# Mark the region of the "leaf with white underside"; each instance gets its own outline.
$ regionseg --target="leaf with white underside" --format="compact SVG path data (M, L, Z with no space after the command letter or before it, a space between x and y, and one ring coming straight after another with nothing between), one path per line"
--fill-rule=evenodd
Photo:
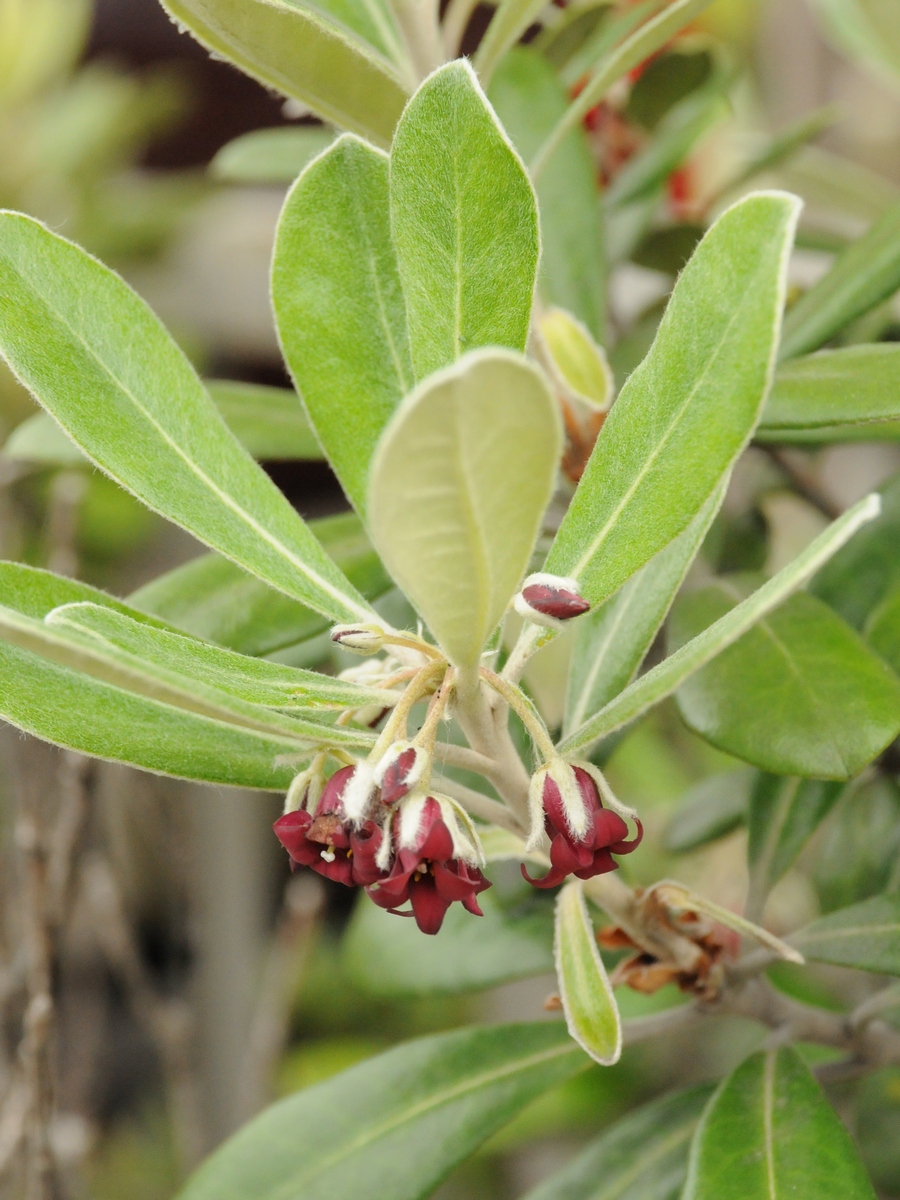
M800 203L785 193L757 193L727 211L708 232L679 279L650 352L628 380L601 431L587 467L547 558L546 571L579 580L582 594L594 605L601 603L690 524L744 449L755 427L770 384L780 328L788 258Z
M561 890L557 898L554 949L557 978L568 1029L571 1037L600 1065L611 1065L618 1061L622 1048L621 1020L610 983L600 955L584 897L582 881L570 880Z
M457 665L474 667L526 572L543 514L552 493L562 443L558 410L540 371L523 357L501 350L480 350L425 381L405 401L386 430L373 461L368 508L372 538L386 566L417 609L440 645Z
M385 147L389 146L392 134L407 97L407 84L403 72L376 49L313 9L293 0L161 0L168 13L210 51L229 60L261 83L301 102L326 121L356 132Z
M90 458L145 503L276 588L338 621L371 620L373 611L346 580L281 493L243 449L222 420L192 367L153 313L121 278L80 249L26 215L0 212L0 349L15 373Z
M874 897L861 903L832 913L814 922L791 936L789 941L809 959L883 974L900 975L900 896L895 894Z
M273 304L282 349L313 426L349 498L360 512L364 512L369 465L377 440L390 417L415 383L409 351L405 303L390 233L387 156L347 134L305 169L286 199L277 230L272 271Z
M788 1047L754 1054L724 1080L709 1103L694 1138L682 1200L874 1200L875 1194L851 1137L796 1051Z
M218 554L205 554L160 576L134 593L129 599L136 608L152 614L183 631L249 655L268 655L321 635L330 625L324 616L277 591ZM310 521L311 530L350 581L370 601L382 596L392 584L355 514L349 513Z
M837 550L847 542L860 527L880 513L880 497L874 494L865 498L835 521L791 563L754 593L684 646L633 683L599 712L563 740L559 747L561 753L571 755L629 723L672 694L689 678L750 629L758 621L806 583Z
M526 1194L523 1200L676 1200L685 1175L690 1142L713 1087L704 1085L662 1097L627 1114L590 1143L563 1169Z
M608 703L630 683L652 645L723 500L726 491L724 483L713 495L688 528L631 578L615 595L589 613L578 623L570 671L563 731L566 736L579 727Z
M179 1200L364 1200L417 1200L428 1195L452 1169L535 1098L584 1069L587 1059L572 1043L560 1021L457 1030L405 1043L269 1107L212 1154L179 1193Z
M333 131L325 127L303 126L259 129L235 138L220 149L211 161L209 169L214 177L225 182L238 183L292 183L310 161L328 147L334 139Z
M534 191L527 173L465 59L445 65L428 78L408 105L397 128L390 159L391 228L406 301L412 362L419 380L481 346L499 346L523 352L527 339L539 252L538 212Z
M759 442L812 442L860 439L900 438L900 346L887 343L852 346L793 359L780 366L755 436Z

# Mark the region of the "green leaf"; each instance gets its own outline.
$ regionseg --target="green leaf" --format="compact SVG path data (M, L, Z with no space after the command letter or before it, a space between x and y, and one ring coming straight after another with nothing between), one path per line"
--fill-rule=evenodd
M595 715L563 740L558 747L562 755L572 755L633 721L674 692L697 671L714 659L806 582L866 522L873 519L880 510L880 497L873 495L861 501L834 522L791 563L749 597L628 687Z
M208 50L235 63L240 69L265 85L303 102L320 118L361 135L386 148L390 145L392 134L407 98L406 76L382 54L297 0L161 0L173 20L186 27Z
M603 601L690 524L743 450L755 426L770 384L784 297L786 265L798 212L798 201L780 192L754 194L725 213L709 231L678 281L649 354L627 382L604 425L585 472L548 556L545 570L578 579L584 596L594 605Z
M568 59L560 71L560 76L567 88L572 88L604 58L650 18L654 16L668 4L670 0L640 0L623 11L611 6L608 14ZM567 8L563 13L573 11Z
M372 610L348 583L283 496L230 433L184 355L143 301L112 271L29 217L0 213L0 348L14 371L92 460L150 507L282 591L338 621L371 619Z
M542 516L552 494L561 447L560 417L544 378L528 360L499 349L470 353L456 365L424 382L403 404L386 431L374 459L368 509L373 539L388 569L420 613L441 646L457 665L474 667L527 570Z
M557 896L554 944L554 955L561 998L570 1036L600 1065L612 1065L620 1059L622 1048L621 1021L611 985L601 958L585 901L582 881L573 879L564 885Z
M817 349L854 320L878 305L900 287L900 205L892 208L863 235L840 254L831 270L791 307L785 318L780 357L785 360Z
M121 653L135 668L148 670L158 679L198 684L227 693L251 704L286 710L341 710L376 705L385 701L385 692L314 672L250 657L177 633L159 629L97 604L78 602L60 606L47 615L46 622L53 630L72 631L101 648Z
M861 630L872 612L900 582L900 555L896 554L900 540L900 475L896 475L880 488L882 507L881 514L852 538L815 577L809 590L836 610L851 625Z
M562 308L551 308L540 317L539 327L553 371L567 391L591 407L603 410L609 407L614 394L614 380L605 352L594 340L585 325Z
M369 993L381 996L423 996L468 992L553 971L551 912L549 906L531 899L510 908L495 899L493 889L478 898L485 917L475 918L458 905L451 907L437 936L425 941L413 922L401 920L361 896L342 944L343 960L352 979Z
M539 17L545 6L542 0L500 0L491 20L474 56L473 64L484 86L487 87L496 68L503 58L509 53L525 32Z
M840 49L875 72L881 80L897 88L900 83L900 14L893 0L814 0L814 6L824 18L826 28Z
M900 853L900 783L882 771L872 773L848 787L822 831L809 871L823 913L830 913L856 904L882 893L897 890Z
M538 291L546 304L557 305L575 314L601 343L606 337L605 262L603 223L595 166L582 128L574 128L566 135L536 186L540 212L541 254ZM567 95L548 62L531 47L516 47L506 56L492 80L488 96L523 159L527 162L568 106Z
M758 777L751 791L748 814L748 857L751 869L751 894L762 899L794 863L801 851L840 798L845 789L841 782L812 779L788 778L764 774Z
M671 819L665 834L665 848L674 853L686 853L727 835L746 821L752 789L758 773L748 767L715 775L688 789Z
M303 126L294 128L282 127L256 130L233 139L220 149L211 161L209 170L216 179L231 183L292 183L307 164L334 141L334 133L328 128Z
M875 1200L875 1195L849 1134L795 1050L786 1048L755 1054L724 1080L708 1105L693 1142L683 1200L779 1200L796 1197L820 1200Z
M260 460L318 460L323 458L322 451L304 413L300 399L293 390L224 380L207 381L207 388L226 424L253 457Z
M881 426L888 425L886 432L890 437L900 437L900 347L890 344L869 344L820 353L786 362L779 368L756 434L756 439L764 442L839 440L851 435L866 439L884 436Z
M677 1200L686 1171L690 1141L713 1088L706 1085L667 1095L628 1114L591 1143L563 1170L526 1194L523 1200Z
M539 1022L450 1032L406 1043L272 1106L228 1141L195 1174L178 1197L183 1200L350 1200L414 1200L428 1194L450 1170L536 1097L585 1068L586 1058L572 1043L561 1023Z
M900 731L900 681L867 647L860 636L822 602L804 593L795 595L683 684L676 695L685 723L719 748L772 773L847 780L882 751ZM670 626L671 645L677 650L735 608L742 596L738 588L724 580L686 597L676 606Z
M213 554L201 556L161 576L131 595L133 605L187 632L245 654L268 655L323 633L330 623L318 613L272 589L225 558ZM373 600L387 592L391 582L354 514L348 514L311 521L311 527L328 553L367 599Z
M875 609L866 625L866 638L874 650L900 675L900 583L888 593L884 601Z
M790 937L789 941L809 959L883 974L900 975L900 894L878 896L828 915L812 923Z
M62 605L85 601L106 607L153 625L161 625L159 621L139 610L139 606L130 607L105 592L75 580L17 562L0 561L0 603L27 616L42 619L52 610Z
M15 428L3 447L3 456L25 462L63 466L84 465L85 457L49 413L39 412L27 418Z
M356 138L346 134L305 170L287 197L279 222L273 260L272 287L274 308L283 352L316 432L349 498L360 512L364 512L369 464L382 429L414 382L407 332L406 309L389 227L388 158Z
M451 363L465 352L489 345L523 351L526 346L539 252L538 214L535 195L526 171L486 99L467 60L457 60L434 72L410 101L397 128L390 161L391 226L406 300L412 361L418 380Z
M650 649L724 498L725 486L720 486L688 528L655 556L612 597L589 612L577 625L568 685L563 732L567 735L597 713L630 683Z
M531 162L532 175L536 178L542 173L559 143L569 130L579 125L587 113L605 98L616 82L658 51L707 7L712 0L674 0L664 10L635 31L598 63L586 85L547 138Z

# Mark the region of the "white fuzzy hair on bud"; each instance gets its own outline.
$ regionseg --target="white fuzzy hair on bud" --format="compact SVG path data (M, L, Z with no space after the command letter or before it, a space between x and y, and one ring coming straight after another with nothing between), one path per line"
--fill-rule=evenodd
M285 799L284 814L303 809L310 812L314 812L324 789L324 779L320 771L311 767L294 777L289 787Z
M331 640L350 652L366 656L378 653L384 648L386 634L383 628L374 624L358 624L354 625L337 625L332 628L331 635Z
M374 768L367 760L358 763L353 774L345 786L342 799L344 811L348 820L357 825L361 824L366 818L369 807L375 791L374 777Z
M528 798L530 818L530 827L529 836L526 842L526 850L533 851L541 849L544 839L543 788L548 769L545 765L533 774L530 781Z
M409 795L400 802L397 835L398 849L416 849L420 840L426 803L429 798L434 799L440 807L441 817L451 837L454 858L462 860L474 866L484 865L483 851L473 824L463 809L449 797L419 791Z
M567 625L565 620L534 608L524 596L525 590L532 587L546 587L555 592L570 593L577 597L581 596L581 586L578 580L570 577L563 577L544 572L538 572L530 575L524 580L519 591L514 598L513 606L518 615L533 623L552 629L561 630Z
M409 791L413 791L415 787L430 768L431 762L431 757L427 752L410 741L404 740L398 740L392 744L376 765L374 773L374 781L379 787L383 784L385 775L390 766L405 753L410 750L415 751L415 759L410 769L405 772L404 781L407 785Z

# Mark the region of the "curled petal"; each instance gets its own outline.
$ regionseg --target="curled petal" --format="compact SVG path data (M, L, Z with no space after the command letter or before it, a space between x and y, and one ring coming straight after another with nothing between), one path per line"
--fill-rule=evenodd
M414 917L420 930L425 934L434 935L439 931L451 902L439 894L432 876L424 875L410 887L410 899Z

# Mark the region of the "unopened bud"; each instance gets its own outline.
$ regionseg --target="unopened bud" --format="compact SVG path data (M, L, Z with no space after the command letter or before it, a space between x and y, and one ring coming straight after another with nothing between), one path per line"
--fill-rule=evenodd
M377 653L384 648L386 632L379 626L372 624L359 624L355 625L338 625L332 628L331 640L345 649L353 653L365 656Z
M393 805L409 793L422 779L430 766L430 756L426 751L409 742L401 741L393 744L378 764L375 773L375 782L380 786L382 801L385 805Z
M514 608L519 614L534 623L551 627L558 627L560 623L586 613L590 608L590 604L580 593L578 580L538 572L528 577L514 601Z

